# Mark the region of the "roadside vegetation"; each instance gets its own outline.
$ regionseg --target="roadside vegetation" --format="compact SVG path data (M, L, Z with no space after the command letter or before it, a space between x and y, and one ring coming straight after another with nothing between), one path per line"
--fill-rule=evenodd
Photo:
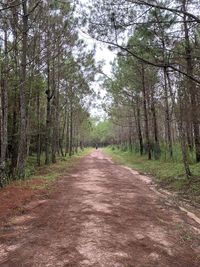
M28 159L27 166L27 171L30 175L25 178L22 180L17 181L16 184L24 184L29 183L29 180L38 180L42 181L42 185L38 188L43 188L47 187L53 182L62 174L67 172L74 166L75 166L79 159L91 153L92 149L93 148L87 148L82 150L78 150L77 153L70 157L68 154L66 157L61 157L61 156L57 158L57 162L53 164L49 165L45 165L45 159L43 160L43 164L39 167L37 166L36 157L32 157Z
M88 155L92 151L91 147L83 150L79 150L77 154L70 157L68 156L64 158L59 156L56 163L49 165L45 165L45 160L41 161L42 164L39 168L36 163L36 157L32 157L27 161L27 165L26 169L29 170L29 175L20 180L14 181L11 180L9 184L8 184L1 190L0 199L1 206L0 207L0 220L3 225L5 219L14 214L20 214L24 212L24 205L32 200L33 201L38 201L48 199L49 195L55 187L53 186L58 178L69 173L72 168L76 165L82 157Z
M141 156L134 151L128 150L123 150L118 148L114 146L109 146L111 147L104 148L104 151L113 158L113 160L119 163L127 166L140 172L140 173L147 174L153 177L153 181L160 186L168 190L176 192L180 196L185 198L191 201L200 203L200 163L191 163L190 165L193 175L192 179L188 180L187 176L186 176L184 171L184 167L181 160L173 161L167 161L164 159L153 161L148 160L146 156ZM179 153L177 150L177 154Z

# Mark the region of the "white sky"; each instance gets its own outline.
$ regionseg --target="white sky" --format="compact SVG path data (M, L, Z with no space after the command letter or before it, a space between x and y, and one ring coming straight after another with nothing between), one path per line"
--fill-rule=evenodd
M99 42L92 38L88 35L80 30L79 33L81 39L83 39L88 46L89 49L92 49L95 44L96 48L96 53L95 58L96 62L103 61L104 61L104 65L102 69L103 73L104 73L109 76L111 76L111 70L112 68L110 64L114 60L115 56L115 53L111 51L107 48L106 44ZM101 81L97 81L92 84L92 86L96 93L99 93L99 98L93 101L93 104L97 107L93 107L93 105L91 105L90 112L92 116L99 116L103 118L106 115L101 106L103 102L103 97L105 96L106 92L106 91L103 87ZM89 4L90 0L80 0L80 3L86 6ZM97 74L96 80L98 80L98 76Z
M84 33L81 30L79 33L81 39L82 39L85 41L89 48L92 48L95 44L96 46L96 54L95 58L97 62L100 61L104 60L105 62L105 64L103 68L103 72L108 75L110 75L111 71L111 67L110 62L112 62L113 61L115 57L115 53L109 50L106 45L102 43L97 41Z
M109 50L105 44L99 42L82 32L79 32L80 36L80 38L84 40L88 46L89 49L94 47L95 44L96 46L96 53L95 58L96 62L102 61L102 59L105 63L102 68L103 72L104 73L109 76L111 76L111 65L110 63L114 60L115 56L115 53ZM104 111L102 110L101 105L103 101L103 97L105 96L106 92L104 88L102 87L101 82L97 81L93 83L93 88L97 94L98 92L100 97L93 103L97 106L95 107L91 106L90 111L91 115L93 116L97 116L104 117L105 115Z

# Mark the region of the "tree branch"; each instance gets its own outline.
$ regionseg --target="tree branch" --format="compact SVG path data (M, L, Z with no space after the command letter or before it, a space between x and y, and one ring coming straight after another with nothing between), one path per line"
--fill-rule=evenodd
M189 12L181 10L175 8L171 8L164 6L159 5L151 3L141 0L135 1L129 0L129 2L140 5L143 5L155 8L162 10L167 10L171 12L185 15L188 17L193 18L196 22L200 23L200 18Z

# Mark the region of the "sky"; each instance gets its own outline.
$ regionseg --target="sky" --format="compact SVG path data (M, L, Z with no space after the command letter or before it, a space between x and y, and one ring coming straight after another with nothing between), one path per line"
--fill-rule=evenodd
M111 72L112 68L110 63L114 60L115 56L115 53L109 50L106 45L102 43L97 41L81 31L79 33L81 39L83 39L88 46L89 49L92 49L96 44L96 52L95 59L97 63L103 60L104 64L102 68L103 73L104 73L109 76L111 76ZM102 119L106 115L101 106L104 97L106 93L106 91L102 86L101 82L97 81L92 84L92 86L96 93L98 93L100 97L93 102L96 106L91 105L90 110L90 114L95 117L96 116L100 116ZM98 79L98 75L96 78Z
M101 61L104 61L104 66L103 64L102 70L106 75L111 76L111 70L112 68L110 63L114 60L115 56L115 53L109 50L106 45L101 42L99 42L94 39L90 36L80 30L79 33L81 39L83 39L88 46L89 49L92 49L95 44L96 48L96 52L95 59L97 63ZM105 96L106 92L104 88L102 86L101 82L97 81L92 84L92 86L96 93L99 93L100 97L95 101L96 107L91 106L90 111L91 115L94 116L99 116L104 117L105 113L101 107L101 105L103 101L103 97ZM80 0L80 3L86 6L88 5L88 0ZM96 76L97 80L98 80L98 75Z

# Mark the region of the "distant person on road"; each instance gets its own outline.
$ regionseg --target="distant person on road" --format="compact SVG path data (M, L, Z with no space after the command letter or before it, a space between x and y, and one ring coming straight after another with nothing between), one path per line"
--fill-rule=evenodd
M96 143L96 151L98 149L98 145Z

